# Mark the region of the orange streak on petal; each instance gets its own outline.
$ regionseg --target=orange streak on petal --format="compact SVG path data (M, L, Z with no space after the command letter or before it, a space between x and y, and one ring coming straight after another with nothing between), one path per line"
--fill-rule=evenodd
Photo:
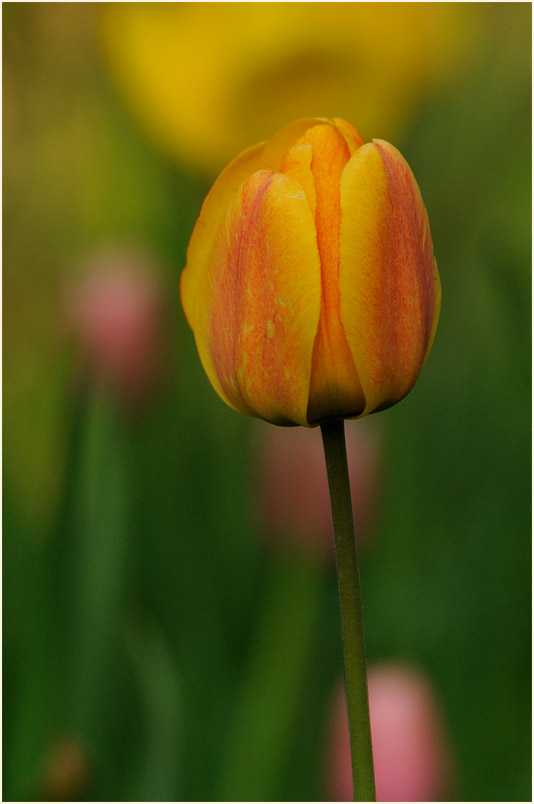
M210 283L209 316L205 339L223 396L236 408L280 424L306 424L313 344L318 325L320 304L320 269L313 218L307 199L299 183L289 177L260 170L247 180L230 208L220 229L210 263Z
M181 276L181 294L182 302L189 324L195 329L197 316L196 311L198 306L202 307L208 264L208 258L220 225L228 206L242 184L258 167L258 161L264 150L264 144L259 144L248 149L236 157L223 171L215 182L203 203L202 208L191 237L187 253L187 264Z
M341 182L340 279L342 321L366 398L365 414L395 403L408 393L416 381L431 344L439 312L439 278L435 265L427 215L417 184L407 163L394 147L382 141L376 141L359 149L346 166Z
M319 326L314 349L308 420L313 423L327 416L344 415L360 412L364 404L361 387L350 350L344 333L340 315L339 270L339 231L341 215L339 181L350 154L344 138L331 124L316 126L306 132L303 141L313 147L312 170L316 193L315 221L317 232L317 242L321 263L321 310Z

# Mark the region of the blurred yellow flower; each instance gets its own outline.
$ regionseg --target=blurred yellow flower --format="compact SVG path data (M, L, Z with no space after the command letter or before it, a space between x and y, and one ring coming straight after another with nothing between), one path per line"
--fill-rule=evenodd
M249 143L264 140L288 120L319 114L358 120L364 137L370 132L382 138L396 139L421 96L457 71L477 31L474 4L438 3L114 3L101 5L103 45L111 71L126 100L148 133L173 158L207 175L215 173Z

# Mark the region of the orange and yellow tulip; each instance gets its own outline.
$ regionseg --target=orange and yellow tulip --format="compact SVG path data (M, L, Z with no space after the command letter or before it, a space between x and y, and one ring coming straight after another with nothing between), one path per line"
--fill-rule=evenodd
M236 410L281 425L314 426L329 417L357 418L390 406L402 399L415 383L432 344L439 314L441 293L427 215L417 184L406 161L393 146L379 139L365 145L357 129L342 119L299 120L280 130L270 141L250 148L235 159L218 178L205 201L191 239L181 283L182 302L208 377L223 400Z

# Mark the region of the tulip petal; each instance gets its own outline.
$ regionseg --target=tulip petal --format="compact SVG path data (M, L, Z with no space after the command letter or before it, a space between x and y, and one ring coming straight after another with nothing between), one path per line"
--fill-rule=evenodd
M264 151L262 154L260 168L280 172L281 166L286 156L286 152L305 134L307 130L315 126L328 123L327 118L311 118L297 120L283 127L266 143Z
M364 144L364 142L358 130L351 124L341 118L334 118L332 122L334 123L337 130L343 137L349 149L351 156L352 156L354 152Z
M418 186L406 161L394 147L383 141L377 140L360 148L345 166L341 181L340 270L341 319L362 386L366 402L362 415L390 406L404 397L414 384L428 353L436 328L440 302L440 289L427 216Z
M181 300L190 326L195 330L196 322L196 306L202 294L207 272L207 259L226 210L242 184L250 175L258 169L258 160L264 149L264 142L248 149L235 158L218 177L204 201L199 218L196 223L190 241L187 253L187 264L181 276Z
M302 186L314 215L316 214L317 196L314 178L312 171L312 164L313 150L311 145L304 142L293 146L287 151L279 172L294 179Z
M230 206L220 228L209 259L205 284L208 289L197 322L195 334L202 362L217 391L233 408L278 424L307 424L306 415L309 392L313 346L318 324L321 300L321 273L314 218L302 186L290 177L262 170L255 173L246 181Z
M314 347L308 416L309 423L317 422L326 416L345 416L359 413L365 407L362 389L340 319L339 262L340 205L340 178L350 154L345 140L341 133L331 124L316 125L306 132L304 139L314 150L311 166L316 192L315 220L318 249L320 254L322 291L320 322Z
M434 301L432 323L426 351L423 363L425 363L432 346L436 331L441 308L441 301L442 297L441 292L441 286L437 263L437 262L434 256L433 263L434 291Z
M309 118L295 121L280 129L267 143L263 142L251 147L240 154L223 170L213 185L204 202L190 241L187 253L187 264L182 274L181 283L182 302L187 319L194 330L195 324L195 304L198 297L198 289L203 286L206 262L224 214L230 203L245 180L257 170L263 169L279 171L289 149L310 127L327 121L323 118Z

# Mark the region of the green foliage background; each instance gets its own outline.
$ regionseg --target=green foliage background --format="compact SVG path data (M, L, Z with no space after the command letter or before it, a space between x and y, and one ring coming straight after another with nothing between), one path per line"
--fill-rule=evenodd
M335 578L329 570L266 547L258 531L251 486L254 423L222 405L204 375L179 304L178 283L188 239L208 186L165 160L137 130L110 83L96 43L91 5L3 4L4 96L4 459L3 514L4 800L35 799L50 748L64 733L76 737L89 756L88 800L319 800L324 796L322 753L329 695L342 667ZM406 659L426 668L441 699L454 753L458 800L529 800L531 792L530 314L531 42L530 4L485 4L488 37L469 71L452 89L424 103L399 145L416 175L428 209L443 288L443 307L435 345L418 385L402 404L380 415L386 431L386 464L378 520L361 568L369 660ZM102 388L81 395L73 381L73 356L60 322L60 288L71 267L98 245L131 238L154 249L164 267L171 313L171 356L164 388L144 415L127 419Z

